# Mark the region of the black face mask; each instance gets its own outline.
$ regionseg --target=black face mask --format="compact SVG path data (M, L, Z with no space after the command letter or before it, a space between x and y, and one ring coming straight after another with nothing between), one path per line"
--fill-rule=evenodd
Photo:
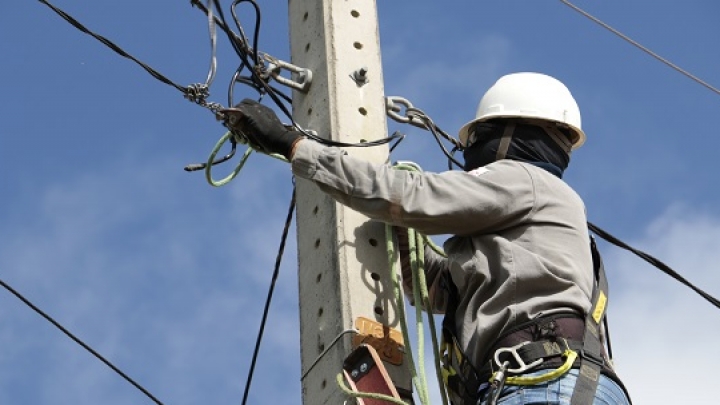
M554 141L550 137L543 128L533 125L517 123L504 158L535 164L546 169L560 177L569 164L570 156ZM498 160L498 151L507 123L503 122L499 123L490 121L476 124L470 131L474 131L474 142L463 151L465 162L464 169L468 171L481 167Z

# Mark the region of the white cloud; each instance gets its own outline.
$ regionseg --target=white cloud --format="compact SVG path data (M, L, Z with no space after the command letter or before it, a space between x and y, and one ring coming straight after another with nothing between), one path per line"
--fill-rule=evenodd
M0 236L0 266L3 278L83 340L147 388L163 402L177 404L205 402L233 403L241 397L287 208L287 201L257 198L270 189L279 171L268 170L222 189L213 189L196 176L195 183L166 173L177 173L176 161L109 162L107 169L74 177L57 178L28 197L17 226L4 227ZM0 297L0 343L11 350L4 351L0 373L0 404L117 403L150 403L142 394L6 292ZM266 367L273 365L299 381L299 363L294 370L284 371L299 361L294 237L292 230L252 390L261 393L276 372ZM276 394L300 402L299 382L290 384L297 389ZM283 166L288 192L290 187L289 167Z
M609 312L610 329L618 372L627 385L636 404L665 403L686 403L711 404L717 401L710 390L692 388L713 386L716 352L713 345L720 330L720 311L692 291L630 253L613 249L604 249L606 264L609 273L611 301ZM720 219L700 212L688 206L674 206L651 224L640 240L626 241L631 245L660 259L697 286L716 297L720 291L717 287L720 280L717 265L720 261Z

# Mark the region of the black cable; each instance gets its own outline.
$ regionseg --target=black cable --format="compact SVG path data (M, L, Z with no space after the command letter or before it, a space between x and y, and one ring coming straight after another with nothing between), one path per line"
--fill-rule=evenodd
M0 279L0 285L14 295L29 307L57 328L67 336L110 368L144 394L155 403L159 405L164 405L146 389L131 378L93 349L40 309L17 291Z
M405 134L400 133L399 131L395 131L393 135L393 136L397 135L397 139L395 143L389 147L389 154L392 154L394 151L405 138Z
M448 161L458 166L461 169L465 166L457 160L446 148L443 144L438 133L438 128L433 124L435 123L430 122L431 125L428 126L428 128L443 152L448 159ZM449 162L449 168L452 169L451 165Z
M455 159L454 160L454 155L456 152L460 150L460 148L456 147L454 147L450 152L450 154L453 158L453 159L448 159L448 170L453 170L453 164L458 165L459 162ZM464 165L459 165L460 169L464 170Z
M594 233L614 245L629 251L656 267L676 280L690 288L716 307L720 309L720 301L691 283L663 262L644 252L636 249L630 246L593 224L588 221L588 228Z
M287 238L292 220L296 199L296 191L294 186L290 204L288 211L279 249L276 258L275 266L270 285L264 309L260 327L257 338L246 382L242 404L246 404L259 351L260 345L262 340L272 298L276 282L279 274L281 261L284 251Z
M185 94L189 91L184 87L177 84L148 65L139 60L128 53L108 39L91 31L74 18L60 9L51 4L45 0L38 0L47 6L64 19L79 30L93 37L120 55L133 61L139 65L151 75L158 80L175 88Z
M297 125L285 103L290 103L289 97L270 85L264 78L260 76L260 71L264 66L260 64L258 46L261 18L260 8L254 0L235 0L233 4L233 17L238 28L242 33L242 28L234 10L236 5L244 1L252 4L256 12L256 21L253 41L254 47L250 48L243 32L241 38L230 29L218 0L212 0L217 10L218 17L213 17L214 22L227 36L229 41L242 61L238 72L247 66L251 74L249 80L243 80L242 83L249 84L262 94L268 94L275 104L299 131L309 138L328 146L343 147L371 147L387 144L399 138L395 135L370 142L350 143L341 142L323 138L315 135ZM133 61L140 66L156 79L179 90L189 99L214 111L219 109L219 105L206 103L207 91L207 86L197 85L186 87L180 86L159 72L130 54L108 39L91 31L70 15L45 0L38 0L79 30L93 37L120 55ZM208 16L210 11L198 0L191 0L191 5L197 7ZM237 82L241 82L236 74L231 83L228 99L232 106L232 87ZM445 154L452 160L454 159L444 150ZM249 60L251 56L254 63ZM443 136L447 137L443 132Z
M323 138L313 134L298 125L294 120L290 111L285 103L289 101L287 96L280 93L265 80L260 74L263 69L259 59L260 54L257 49L258 45L261 19L261 12L254 0L234 0L232 9L234 21L242 32L241 24L234 10L235 6L243 1L250 2L256 10L256 22L254 28L253 49L247 43L247 38L243 35L241 39L229 29L227 22L218 0L213 0L219 19L218 25L227 35L234 49L241 60L241 64L234 76L231 86L236 82L240 82L238 73L243 67L247 67L251 74L250 78L243 79L242 83L250 85L256 89L260 94L267 94L281 111L290 121L292 126L296 128L307 137L324 145L338 147L372 147L387 144L399 138L395 135L370 142L349 143ZM210 11L197 0L190 1L206 14ZM232 91L229 90L229 97L230 107L233 103ZM285 99L284 103L281 98Z
M260 64L258 52L257 53L258 48L261 20L261 13L260 9L258 5L255 1L251 0L234 0L231 6L231 13L233 17L235 24L242 33L242 27L236 13L236 8L239 3L244 2L249 2L253 7L255 11L255 25L253 35L253 45L252 49L256 51L254 54L254 60L255 66ZM244 39L247 44L247 39L243 34Z
M428 130L433 136L444 154L448 159L449 164L448 165L449 169L452 170L452 163L462 169L464 165L454 158L453 153L463 147L460 143L437 126L431 118L420 109L413 107L409 107L406 113L410 118L410 115L418 120L420 120L423 128ZM445 146L444 146L440 137L442 137L454 145L453 152L449 152Z

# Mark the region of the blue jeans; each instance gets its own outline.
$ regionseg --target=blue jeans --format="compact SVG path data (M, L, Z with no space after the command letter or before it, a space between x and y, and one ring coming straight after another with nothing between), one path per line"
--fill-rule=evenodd
M504 405L569 405L574 388L578 373L578 369L572 369L566 374L555 380L541 384L530 386L505 386L497 403ZM629 401L621 387L608 377L601 375L593 404L591 405L629 405ZM481 394L478 405L487 405L487 388ZM527 373L528 376L548 372L544 370L536 373Z

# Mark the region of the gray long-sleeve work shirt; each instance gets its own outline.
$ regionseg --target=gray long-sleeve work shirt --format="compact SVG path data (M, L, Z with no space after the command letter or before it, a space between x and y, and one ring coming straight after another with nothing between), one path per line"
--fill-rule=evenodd
M301 141L292 159L292 168L295 175L312 181L325 192L341 203L374 219L403 227L410 227L428 235L453 234L444 244L447 260L426 249L426 273L435 310L443 312L447 292L438 286L442 273L449 272L460 294L455 323L461 349L478 366L495 340L512 327L540 316L572 311L582 317L589 310L593 281L592 261L584 205L580 197L564 181L534 165L510 160L501 160L470 172L454 171L439 173L412 172L374 164L349 156L339 149L327 147L311 141Z

